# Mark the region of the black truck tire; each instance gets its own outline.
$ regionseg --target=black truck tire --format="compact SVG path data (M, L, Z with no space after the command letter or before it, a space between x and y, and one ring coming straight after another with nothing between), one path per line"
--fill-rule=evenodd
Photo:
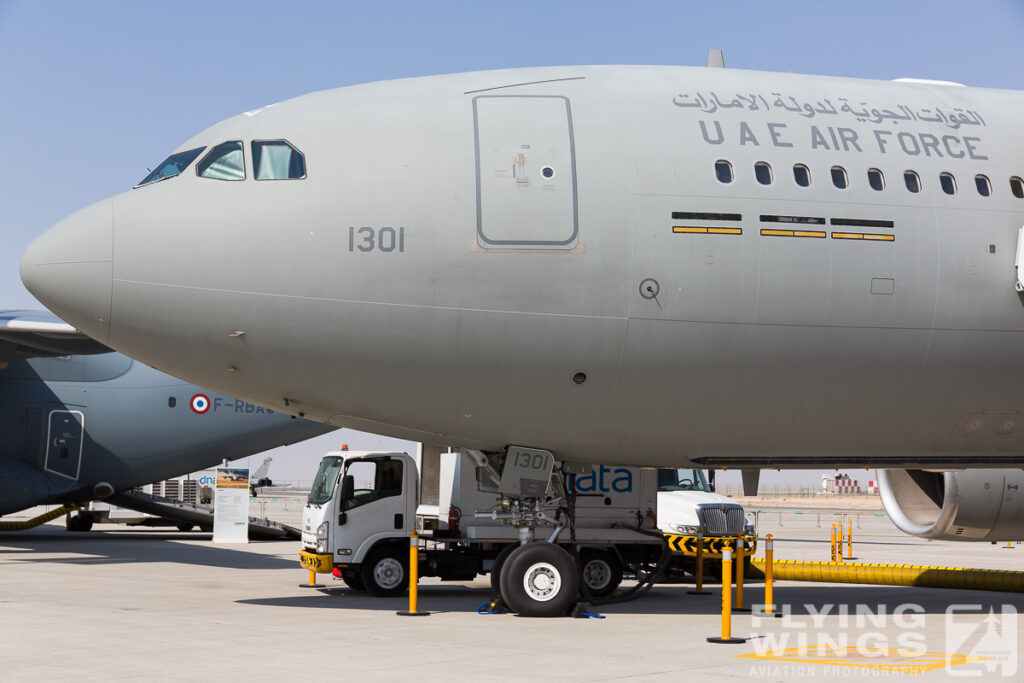
M341 579L348 587L356 591L365 592L367 589L359 570L345 569L341 571Z
M581 578L581 583L585 583L587 590L592 597L604 597L612 594L623 580L623 568L617 556L612 551L588 549L580 550Z
M369 554L361 566L361 579L367 591L374 596L383 597L396 597L404 594L408 588L409 581L408 566L408 552L403 546L387 545L376 549Z

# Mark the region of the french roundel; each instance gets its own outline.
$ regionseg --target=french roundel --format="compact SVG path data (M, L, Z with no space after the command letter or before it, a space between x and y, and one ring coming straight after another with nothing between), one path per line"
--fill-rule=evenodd
M197 414L205 414L209 409L211 403L209 397L201 393L193 396L190 401L190 406L192 411Z

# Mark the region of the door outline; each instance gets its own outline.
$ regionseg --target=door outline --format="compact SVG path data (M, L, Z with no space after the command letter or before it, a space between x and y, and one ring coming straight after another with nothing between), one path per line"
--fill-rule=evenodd
M53 410L48 414L47 425L47 444L45 460L45 471L77 481L80 474L81 466L81 461L84 445L85 431L84 429L85 417L83 412L78 410ZM66 413L78 416L78 423L81 429L75 474L73 477L65 473L49 468L52 445L52 439L53 415L60 413Z
M524 248L535 247L563 247L573 244L578 238L579 231L578 218L578 198L574 128L569 98L565 96L549 95L481 95L473 98L474 147L476 174L476 196L477 240L481 246L507 246ZM573 218L573 231L569 238L564 240L510 240L490 239L483 233L482 210L481 164L478 101L481 99L561 99L565 102L571 174Z

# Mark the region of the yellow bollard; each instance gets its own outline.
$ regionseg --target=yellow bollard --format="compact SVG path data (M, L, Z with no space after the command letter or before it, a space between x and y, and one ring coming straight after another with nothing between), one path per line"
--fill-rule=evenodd
M833 522L831 530L831 563L836 563L836 524Z
M848 517L847 524L847 551L846 560L853 560L852 549L852 528L852 519Z
M1005 549L1012 549L1011 543L1012 542L1008 540L1006 543Z
M420 612L417 610L418 602L418 563L419 545L417 532L414 528L410 533L409 556L409 607L408 611L400 611L395 614L402 616L429 616L430 612Z
M765 540L765 566L764 571L765 575L764 584L764 608L762 612L757 614L757 616L764 617L772 617L776 618L785 616L776 612L774 608L773 581L773 538L772 534L767 534Z
M722 553L722 600L721 637L708 637L706 642L722 644L732 644L746 642L746 638L734 638L731 634L731 583L730 578L732 570L732 555L731 550L727 544Z
M688 594L709 595L712 593L703 590L703 536L700 530L697 535L697 540L695 576L695 590L688 591Z
M316 571L311 569L309 572L309 576L308 583L299 584L298 586L302 588L323 588L327 586L321 584L316 583Z
M842 564L843 562L843 526L841 518L837 527L836 543L837 541L837 563Z
M733 611L742 612L747 612L752 611L748 608L744 607L743 585L745 564L744 560L745 554L745 541L742 532L737 535L735 566L735 605ZM723 568L723 577L725 576Z

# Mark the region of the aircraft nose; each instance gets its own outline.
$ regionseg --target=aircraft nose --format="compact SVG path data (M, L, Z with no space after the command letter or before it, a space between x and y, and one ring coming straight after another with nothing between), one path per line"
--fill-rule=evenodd
M107 199L87 207L63 219L32 242L23 254L20 263L20 274L25 287L54 313L90 336L104 343L108 341L111 306L112 271L113 200Z

